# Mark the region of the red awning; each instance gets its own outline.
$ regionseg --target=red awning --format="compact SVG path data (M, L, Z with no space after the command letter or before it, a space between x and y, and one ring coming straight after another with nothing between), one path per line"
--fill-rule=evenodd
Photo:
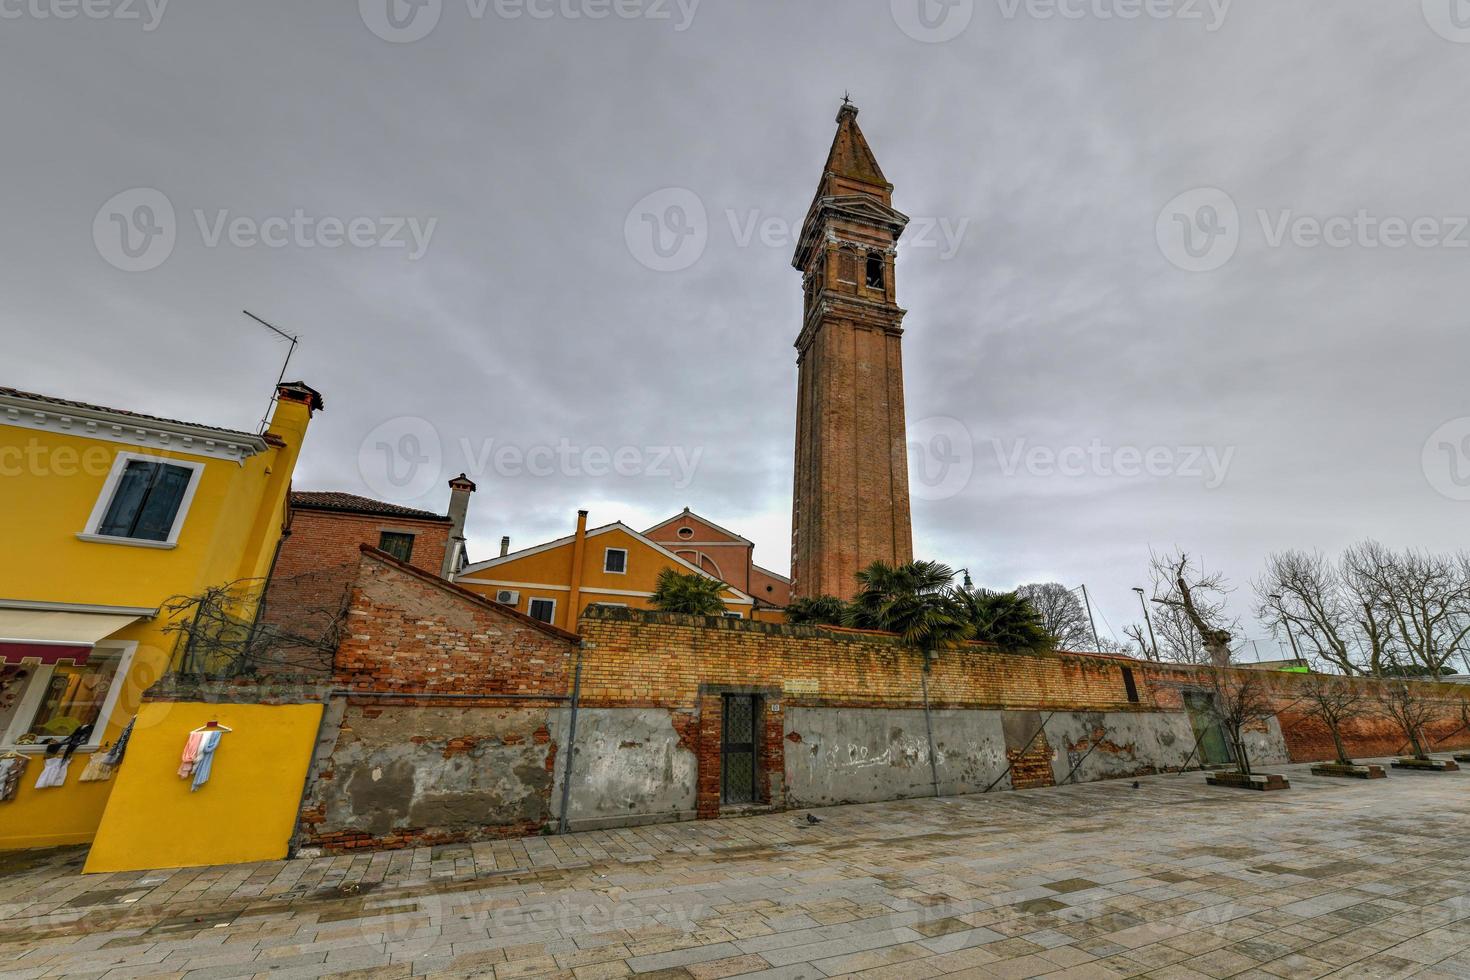
M33 644L5 641L0 641L0 663L11 664L19 664L29 661L37 661L44 665L54 665L60 662L69 661L77 665L85 664L92 650L91 646L60 644Z

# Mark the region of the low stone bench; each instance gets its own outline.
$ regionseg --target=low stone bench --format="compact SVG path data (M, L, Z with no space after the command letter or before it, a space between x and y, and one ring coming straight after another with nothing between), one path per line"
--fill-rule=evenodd
M1265 791L1290 789L1290 784L1286 778L1278 774L1253 774L1247 775L1237 772L1218 772L1209 774L1206 781L1210 785Z
M1324 763L1313 765L1310 770L1315 775L1338 777L1370 779L1386 778L1386 771L1382 766L1369 764L1357 764Z
M1455 761L1443 759L1421 759L1410 757L1395 759L1391 764L1391 768L1427 772L1450 772L1459 771L1459 767Z

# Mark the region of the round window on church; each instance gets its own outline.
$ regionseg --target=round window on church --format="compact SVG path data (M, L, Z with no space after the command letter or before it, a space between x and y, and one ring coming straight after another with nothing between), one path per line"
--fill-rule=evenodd
M693 529L689 527L680 527L677 532L678 536L682 539L690 539L693 535Z

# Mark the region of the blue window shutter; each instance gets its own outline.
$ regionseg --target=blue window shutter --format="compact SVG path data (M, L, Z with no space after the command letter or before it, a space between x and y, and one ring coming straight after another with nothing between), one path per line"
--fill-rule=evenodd
M127 463L106 513L97 530L99 534L117 536L132 536L132 528L146 498L156 470L159 464L144 461L132 460Z
M141 509L131 536L142 540L167 541L192 474L190 470L182 467L159 465L153 484Z

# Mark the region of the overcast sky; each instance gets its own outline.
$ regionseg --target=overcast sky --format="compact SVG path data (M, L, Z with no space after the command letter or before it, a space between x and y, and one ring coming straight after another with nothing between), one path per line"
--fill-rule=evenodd
M1107 634L1134 620L1150 548L1188 547L1237 583L1240 613L1265 553L1288 546L1333 550L1369 534L1395 546L1470 547L1470 426L1465 375L1470 346L1469 0L1060 0L558 0L392 0L240 3L125 0L0 0L0 76L6 232L0 240L5 385L207 423L253 429L264 408L286 347L239 313L247 308L303 338L289 371L326 396L295 477L298 488L350 490L443 511L448 477L466 469L480 486L471 508L471 557L490 557L504 533L521 547L570 531L577 507L643 528L687 505L756 541L759 563L787 570L800 278L790 266L792 238L820 174L845 89L910 225L898 266L910 430L916 442L915 549L999 588L1047 578L1091 587Z

